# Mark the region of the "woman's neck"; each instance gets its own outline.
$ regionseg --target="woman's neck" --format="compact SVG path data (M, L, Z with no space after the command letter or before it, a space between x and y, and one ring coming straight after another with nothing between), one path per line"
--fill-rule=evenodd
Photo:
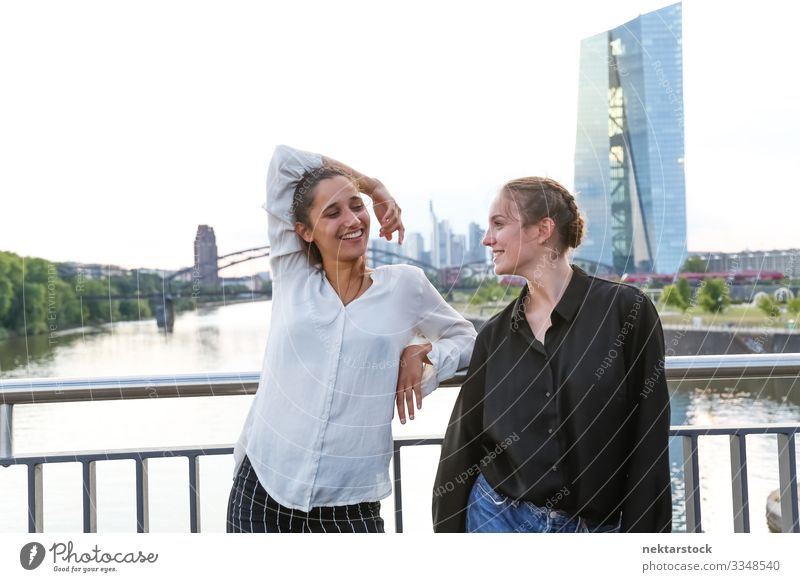
M519 274L527 279L529 299L525 302L526 307L536 311L543 310L549 312L553 310L564 293L573 275L573 270L565 253L555 261L544 258L547 263L537 268L527 269Z
M333 259L324 261L323 266L326 276L331 285L343 301L353 298L349 296L357 295L364 286L364 279L368 277L372 270L367 267L366 258L364 255L354 260L348 261Z

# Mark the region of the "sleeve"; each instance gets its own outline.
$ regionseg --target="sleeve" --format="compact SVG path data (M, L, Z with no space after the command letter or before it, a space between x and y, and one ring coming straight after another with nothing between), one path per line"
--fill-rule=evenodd
M487 334L479 334L472 355L467 376L458 394L443 441L433 492L432 505L433 529L435 533L464 533L466 529L466 515L470 491L480 471L479 463L484 454L481 438L483 431L483 399L485 392L485 369L488 351L482 338Z
M437 290L429 281L422 270L417 267L413 267L418 273L420 288L420 300L418 310L419 317L414 330L432 344L432 348L427 357L433 365L426 368L433 368L424 371L422 382L422 393L424 397L433 392L441 382L452 377L460 369L468 366L477 334L472 323L467 320L445 301Z
M672 513L672 498L669 456L670 401L664 366L665 350L663 332L658 312L646 294L638 293L628 316L634 326L624 349L628 368L628 400L633 409L630 420L630 442L632 447L627 466L627 483L622 509L622 532L671 533Z
M262 206L268 213L268 235L270 247L270 263L273 279L279 279L285 270L294 268L308 270L309 265L308 259L305 255L307 248L304 242L294 229L294 218L291 211L292 202L296 186L306 171L322 167L323 163L320 155L295 149L285 145L278 145L275 149L269 165L267 180L267 200Z

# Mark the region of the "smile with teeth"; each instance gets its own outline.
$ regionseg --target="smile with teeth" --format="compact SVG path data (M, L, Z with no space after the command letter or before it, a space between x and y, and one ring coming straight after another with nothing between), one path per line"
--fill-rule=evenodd
M348 240L358 238L363 234L363 229L359 229L359 230L349 233L340 237L340 239L344 240Z

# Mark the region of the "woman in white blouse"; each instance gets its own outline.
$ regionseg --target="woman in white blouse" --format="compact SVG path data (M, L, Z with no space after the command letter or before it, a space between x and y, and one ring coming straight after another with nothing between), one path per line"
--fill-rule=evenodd
M234 451L234 482L228 502L227 532L383 532L379 501L392 493L388 469L393 450L391 423L396 403L401 422L405 422L406 406L411 420L423 397L469 362L476 334L473 326L444 301L419 267L392 264L369 269L365 260L371 219L359 192L369 196L381 225L380 235L389 240L397 233L401 244L404 233L400 209L381 182L329 158L283 146L276 147L268 172L266 204L273 289L271 324L258 389Z

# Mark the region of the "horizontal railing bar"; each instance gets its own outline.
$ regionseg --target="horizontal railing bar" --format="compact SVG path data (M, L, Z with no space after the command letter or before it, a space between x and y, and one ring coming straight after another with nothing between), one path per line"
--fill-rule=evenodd
M146 458L167 458L233 454L233 445L213 445L207 446L172 448L153 448L63 452L53 454L21 455L2 459L0 465L58 463L112 460L134 460ZM670 437L711 436L734 436L768 434L777 434L790 435L800 433L800 424L785 425L753 425L730 427L715 427L671 426L669 432ZM399 437L394 439L395 447L409 446L440 445L443 441L443 436L427 435L418 437Z
M217 445L212 447L205 447L165 449L115 449L111 452L105 451L85 451L40 455L19 455L8 458L0 459L0 466L28 464L62 463L92 461L134 460L156 458L174 458L196 456L204 456L233 454L234 445Z
M112 400L125 400L151 398L228 396L254 394L258 386L259 372L249 373L227 373L155 375L104 377L76 379L54 378L0 381L0 402L7 404L20 404Z
M670 428L670 436L716 436L723 435L727 436L736 435L740 436L744 435L785 434L794 434L800 431L800 424L756 424L752 425L717 427L689 426L674 426Z
M779 354L737 354L715 355L681 356L670 356L665 358L665 366L667 380L700 380L754 378L761 377L775 378L782 377L794 378L800 375L800 353L781 353Z
M210 372L203 374L149 375L85 378L0 379L0 404L18 404L154 398L227 396L256 394L260 372ZM666 358L665 367L667 379L671 381L760 378L791 378L800 376L800 354L757 354L706 356L675 356ZM453 377L441 383L442 387L461 386L466 376L466 369L462 369Z
M54 463L114 460L135 460L141 458L166 458L232 454L234 445L210 445L193 447L165 448L119 449L107 450L63 452L53 454L21 455L2 459L0 465ZM727 436L761 434L781 434L788 435L800 433L800 423L776 425L760 424L726 427L671 426L669 432L670 437L687 436ZM433 435L398 437L393 440L397 447L408 446L441 445L444 437Z
M394 442L396 446L432 445L440 445L443 441L443 436L429 435L428 436L412 437L402 437L394 438Z

